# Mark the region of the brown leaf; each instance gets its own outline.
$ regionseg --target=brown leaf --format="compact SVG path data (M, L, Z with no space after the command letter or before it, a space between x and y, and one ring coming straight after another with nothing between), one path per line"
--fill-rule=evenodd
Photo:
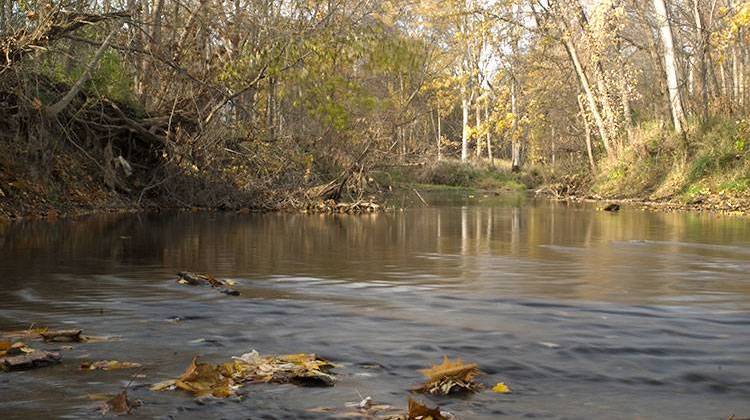
M134 407L128 399L127 393L124 389L123 391L105 402L102 408L102 414L114 413L118 415L125 414L130 414Z
M408 402L408 412L407 416L408 420L448 420L447 417L443 416L440 411L439 407L434 408L430 408L410 398Z
M218 398L224 398L235 394L234 388L245 383L271 382L276 383L294 383L300 385L315 385L332 386L336 378L329 372L333 365L313 354L297 354L278 356L261 356L254 351L235 358L233 361L217 365L198 362L198 358L194 357L190 365L178 379L154 384L150 389L154 391L164 391L176 388L190 392L197 396L212 395Z
M197 396L212 395L218 398L225 398L234 394L231 388L233 384L230 378L225 377L221 372L220 367L206 363L200 363L196 355L187 369L175 382L175 386L180 389L190 392Z
M238 357L234 357L235 361L231 366L227 365L227 369L233 369L232 377L241 382L255 381L281 383L293 383L304 386L334 386L335 378L329 371L335 366L327 361L318 357L314 354L295 354L276 356L260 356L256 350Z
M167 380L152 385L149 389L152 391L162 392L161 391L173 390L175 387L176 380Z

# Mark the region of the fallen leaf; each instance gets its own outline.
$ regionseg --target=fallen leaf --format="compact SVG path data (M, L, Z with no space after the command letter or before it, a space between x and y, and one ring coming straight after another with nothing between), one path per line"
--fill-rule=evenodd
M190 392L197 396L211 395L218 398L225 398L234 394L231 387L233 384L230 378L224 376L221 371L220 367L206 363L200 363L196 355L187 369L175 382L175 386L180 389Z
M233 357L234 361L224 365L227 370L231 371L230 375L242 381L255 381L279 383L293 383L305 386L334 386L335 378L329 371L335 366L327 361L318 357L314 354L296 354L276 356L262 356L254 350L238 357Z
M409 399L408 404L408 411L407 418L410 420L448 420L448 418L443 415L438 407L430 408L412 399Z
M481 384L475 381L476 376L481 374L476 364L465 364L459 357L453 362L446 356L440 365L435 365L430 368L421 370L421 373L428 379L423 385L416 389L416 391L439 395L446 395L457 392L477 392L483 388Z
M511 389L504 383L500 382L501 383L497 383L492 389L492 392L503 394L511 393Z
M256 350L234 358L232 361L217 365L198 362L198 357L194 357L190 365L178 379L165 381L152 385L150 389L154 391L164 391L176 389L181 389L192 393L197 396L211 395L218 398L225 398L234 394L235 389L245 383L292 383L305 386L333 386L336 378L329 372L334 366L329 362L319 358L313 354L298 354L278 356L261 356Z
M85 362L80 365L80 370L102 370L106 371L123 369L136 368L143 366L141 364L132 362L122 362L114 360L101 360L103 361L89 362Z
M135 405L128 400L127 393L124 389L123 391L105 402L101 410L103 414L113 413L118 415L125 414L130 414L135 407Z
M165 391L172 390L176 389L175 382L176 384L176 380L167 380L152 385L149 389L152 391L160 392Z

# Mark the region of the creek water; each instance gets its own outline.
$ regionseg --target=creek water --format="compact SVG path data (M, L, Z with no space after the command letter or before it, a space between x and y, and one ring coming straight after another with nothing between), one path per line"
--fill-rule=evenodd
M129 389L130 398L144 402L133 414L137 418L329 418L335 415L309 409L326 406L345 412L344 405L366 396L396 406L405 406L410 390L422 381L418 369L440 362L444 355L478 363L484 375L479 379L489 386L504 381L514 393L502 395L487 391L458 398L419 397L465 419L519 418L706 419L750 416L750 219L694 213L658 213L626 208L616 215L596 210L592 204L567 205L520 195L484 197L457 193L424 195L431 207L409 206L403 211L359 216L283 214L161 213L0 225L0 331L23 329L32 324L57 328L82 328L85 334L120 336L120 340L76 345L63 353L63 364L31 371L0 373L0 419L99 417L92 394L115 394L130 382L135 371L83 372L77 368L82 360L123 360L144 364ZM338 382L333 388L304 388L291 385L249 385L243 399L197 401L182 392L155 393L145 385L181 375L195 354L210 362L222 362L253 349L266 353L315 353L337 363ZM175 273L184 269L236 280L241 296L226 296L208 288L177 285ZM33 346L48 349L61 346L33 342Z

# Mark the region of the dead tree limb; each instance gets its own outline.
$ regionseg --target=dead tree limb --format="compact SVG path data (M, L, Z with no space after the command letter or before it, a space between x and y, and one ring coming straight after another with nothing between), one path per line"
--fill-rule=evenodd
M80 91L84 83L89 79L94 68L96 66L103 55L114 36L122 26L121 22L109 34L96 52L83 73L76 82L60 100L46 109L48 116L53 118L57 116L60 112L66 108Z

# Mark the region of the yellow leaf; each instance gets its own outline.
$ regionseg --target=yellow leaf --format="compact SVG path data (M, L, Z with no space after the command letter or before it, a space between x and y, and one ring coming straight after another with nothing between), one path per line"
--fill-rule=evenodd
M495 385L492 389L493 392L503 394L511 393L511 389L504 383L500 382Z

